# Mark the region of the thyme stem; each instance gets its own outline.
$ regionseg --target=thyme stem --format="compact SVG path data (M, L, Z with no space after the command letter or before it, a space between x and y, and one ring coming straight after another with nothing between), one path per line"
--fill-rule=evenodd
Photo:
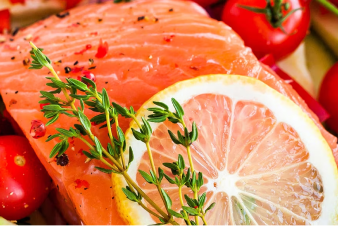
M164 218L154 212L147 207L141 202L138 202L139 205L148 212L156 217L160 219L160 218L164 220Z
M201 217L203 221L204 225L208 225L206 221L204 216L202 215Z
M79 139L85 143L88 147L94 150L95 148L85 139L81 136L79 136L78 139Z
M122 165L124 169L127 169L125 162L123 151L123 147L120 147L120 153ZM116 129L117 132L119 125L118 119L118 116L115 116L114 118Z
M162 211L162 209L157 206L150 197L146 195L130 177L126 172L123 172L122 174L125 178L125 179L129 181L132 186L137 190L139 194L141 194L144 199L156 209L156 211L160 213L165 219L165 220L169 220L168 215Z
M183 198L182 191L182 186L179 186L179 195L181 207L184 206ZM191 224L190 220L187 221L188 225L192 225ZM183 210L186 215L188 216L185 210Z
M152 153L149 142L150 141L146 142L146 144L148 155L150 160L151 166L153 172L157 179L156 167L155 169L155 167L153 158ZM161 190L161 186L160 183L157 183L156 186L163 202L164 204L166 203ZM168 210L167 205L165 205L167 212L168 214Z
M100 161L102 161L104 164L113 169L116 170L116 168L103 158L101 158Z
M132 117L132 118L140 129L141 129L141 125L137 119L135 115L130 116Z

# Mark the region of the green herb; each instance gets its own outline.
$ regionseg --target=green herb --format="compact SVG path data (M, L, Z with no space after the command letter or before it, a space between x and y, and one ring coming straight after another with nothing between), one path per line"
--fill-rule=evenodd
M184 111L181 105L173 98L172 102L175 112L171 112L166 104L159 102L154 102L158 107L147 109L153 113L148 118L142 117L140 122L136 117L133 107L127 108L111 102L106 90L98 91L95 82L85 78L80 81L67 78L65 82L61 81L51 64L49 58L42 53L43 50L30 43L33 48L31 52L33 60L30 69L48 68L54 77L46 77L48 81L47 85L55 90L49 91L41 91L41 103L50 103L41 110L46 118L50 119L46 126L50 125L58 120L60 114L77 118L80 124L76 124L68 129L64 128L57 128L57 133L49 137L46 142L57 138L58 142L51 151L50 158L60 156L66 152L69 146L68 139L79 139L88 146L90 152L82 151L87 158L87 162L94 158L105 164L105 168L96 166L96 169L104 173L110 174L114 173L123 176L128 185L122 189L128 200L137 203L148 212L158 218L161 224L178 224L175 219L180 218L185 220L186 224L191 225L197 224L200 217L206 225L205 215L214 205L204 208L207 193L198 194L203 183L203 174L194 170L193 160L190 149L191 144L198 139L198 132L196 124L192 124L191 131L187 128L183 119ZM162 168L155 168L151 147L149 142L153 132L149 122L163 122L167 120L183 125L184 132L177 131L175 135L172 131L168 131L173 142L186 148L190 167L186 167L183 157L179 154L177 162L162 164L173 172L174 179L165 174ZM124 132L119 126L119 116L133 119L139 128L132 130L134 137L145 144L149 157L151 168L148 173L139 169L140 174L147 183L156 186L166 210L162 210L159 203L154 203L128 174L128 170L134 159L134 154L132 148L127 146ZM172 210L172 201L161 185L163 178L178 186L180 201L182 209L179 213ZM91 122L98 124L103 124L100 128L107 127L110 141L107 147L103 147L99 139L92 133ZM193 198L181 193L184 186L190 188L194 194ZM90 119L84 114L86 108L99 114ZM60 92L64 94L64 99L53 95ZM115 128L117 136L113 137L112 127ZM74 102L80 102L80 107L76 108ZM145 202L152 206L153 210L146 207ZM128 163L123 159L128 152ZM195 221L190 220L191 215L195 217ZM188 205L184 205L183 196ZM81 96L77 93L81 91Z

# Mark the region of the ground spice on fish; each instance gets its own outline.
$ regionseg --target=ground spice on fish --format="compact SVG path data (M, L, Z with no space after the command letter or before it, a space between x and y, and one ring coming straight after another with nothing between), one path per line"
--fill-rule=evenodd
M67 66L66 68L65 66L65 73L67 74L73 70L71 68Z
M60 13L55 15L59 18L62 19L70 15L70 13L68 12L64 12L66 13Z
M68 155L64 153L65 154L63 154L60 156L56 157L56 161L57 165L63 166L67 166L69 162L69 160Z

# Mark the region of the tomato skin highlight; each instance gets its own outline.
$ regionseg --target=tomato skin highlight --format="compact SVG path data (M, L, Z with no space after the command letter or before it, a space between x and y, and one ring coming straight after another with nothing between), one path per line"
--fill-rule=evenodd
M251 47L254 53L258 59L263 57L268 54L272 54L277 61L284 58L293 52L303 40L307 33L310 25L310 11L309 7L310 1L304 0L288 0L282 2L284 3L288 2L290 7L287 11L283 11L283 15L285 15L293 9L303 8L291 14L282 24L282 25L286 32L286 34L279 28L274 28L267 19L265 14L261 14L239 7L239 5L260 8L265 8L266 4L266 0L229 0L225 5L222 16L222 20L241 36L244 41L246 46Z
M330 116L327 120L326 123L329 127L331 129L335 132L338 133L338 94L337 90L338 84L338 61L336 64L332 66L323 79L319 93L319 101L325 108L328 112L329 112Z
M6 219L11 220L17 220L25 217L29 215L40 206L47 196L50 189L51 181L46 171L35 154L28 141L26 138L18 136L1 136L0 139L0 215Z

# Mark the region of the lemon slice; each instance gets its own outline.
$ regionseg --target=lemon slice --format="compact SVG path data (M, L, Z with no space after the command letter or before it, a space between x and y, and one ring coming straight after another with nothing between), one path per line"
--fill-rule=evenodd
M337 168L330 148L313 122L299 107L290 100L258 80L246 76L228 75L210 75L180 82L156 94L139 109L137 117L151 114L146 109L154 106L153 101L165 102L174 111L170 98L175 98L183 107L185 111L184 118L188 128L191 128L192 122L196 122L199 132L199 137L191 146L195 170L204 173L204 184L200 192L207 192L206 206L215 201L217 205L207 213L206 220L209 225L248 224L338 224L338 185ZM182 154L187 165L188 161L185 149L173 143L168 134L168 129L175 132L183 129L167 121L159 124L151 123L154 132L150 142L156 167L162 167L168 175L172 174L162 163L177 161L178 154ZM126 134L127 144L133 147L135 159L128 171L131 177L160 207L165 209L155 186L149 184L137 173L139 169L149 172L150 167L145 144L135 139L129 129ZM121 189L127 185L120 175L113 175L112 177L120 214L128 224L151 224L158 221L137 204L127 200ZM162 185L172 199L174 211L180 211L180 207L177 187L163 180ZM190 195L189 189L183 189L183 193ZM133 122L130 127L137 129L137 125Z

